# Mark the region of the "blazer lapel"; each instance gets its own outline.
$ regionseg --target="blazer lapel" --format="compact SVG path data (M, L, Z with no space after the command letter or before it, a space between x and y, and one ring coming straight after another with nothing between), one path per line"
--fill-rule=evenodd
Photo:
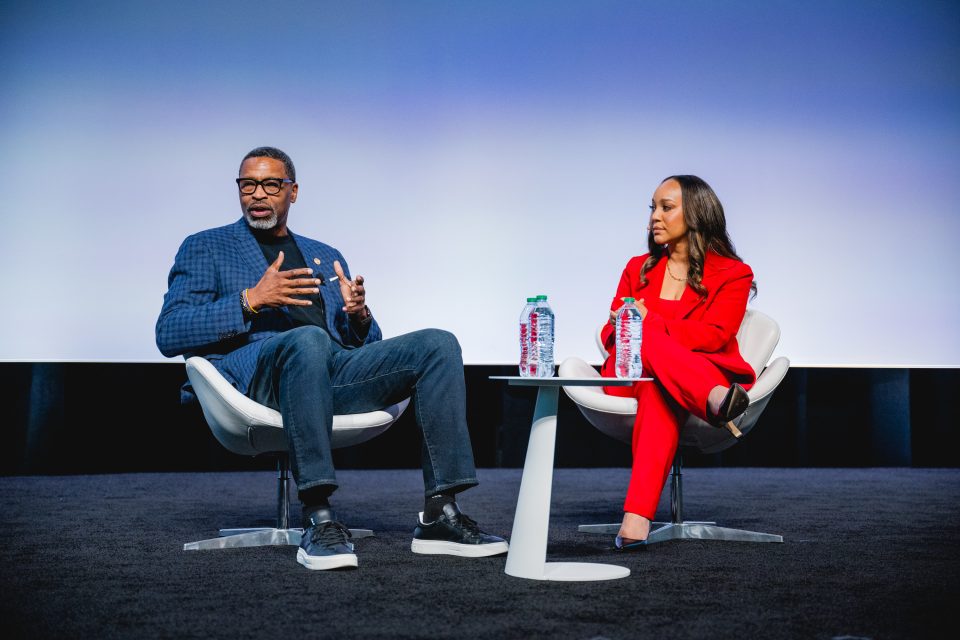
M650 291L650 295L659 299L664 280L667 276L666 269L666 265L668 257L664 255L651 270L647 273L648 283L647 289ZM685 287L678 304L678 318L682 319L687 317L704 299L700 296L688 285Z
M335 275L332 262L326 252L316 246L316 243L309 238L297 235L288 229L299 249L307 267L312 268L316 277L322 281L319 287L320 295L323 301L327 325L330 329L336 326L336 312L342 304L339 297L339 281L329 281L329 277Z
M664 278L667 277L666 270L666 265L667 257L663 256L658 262L647 274L648 283L647 288L649 295L658 299L663 285ZM684 290L679 301L679 318L685 318L695 309L702 300L700 296L694 292L689 285L684 288Z
M238 253L253 271L257 273L258 278L264 273L268 266L266 260L255 238L249 228L245 220L242 218L232 226L236 240L236 248Z
M707 288L708 292L712 291L717 274L719 266L715 257L711 251L707 251L704 257L704 264L702 282L703 286ZM685 318L702 303L705 301L707 296L702 296L693 291L691 287L687 286L681 298L682 303L681 308L681 318Z
M686 318L699 304L705 300L705 297L698 294L688 284L681 295L679 307L679 318Z

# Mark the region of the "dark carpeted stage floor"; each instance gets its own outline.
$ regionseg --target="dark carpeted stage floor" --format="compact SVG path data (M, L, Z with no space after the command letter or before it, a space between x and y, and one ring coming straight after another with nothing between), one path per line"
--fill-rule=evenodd
M376 529L378 537L358 541L360 569L352 572L309 572L296 563L294 546L201 552L182 552L182 543L214 535L217 527L269 524L274 510L274 479L271 473L224 473L0 478L2 524L0 618L6 637L389 638L551 637L572 638L890 638L953 637L960 581L960 470L885 469L690 469L684 472L687 519L715 520L724 525L783 534L784 545L687 541L659 544L644 553L621 556L607 550L610 539L577 533L577 523L615 521L628 473L623 469L558 470L555 475L549 559L622 563L633 571L626 580L592 583L545 583L505 577L503 557L477 560L416 556L408 550L422 484L417 471L343 471L335 505L349 525ZM462 496L461 505L491 532L509 535L520 470L481 470L481 486Z

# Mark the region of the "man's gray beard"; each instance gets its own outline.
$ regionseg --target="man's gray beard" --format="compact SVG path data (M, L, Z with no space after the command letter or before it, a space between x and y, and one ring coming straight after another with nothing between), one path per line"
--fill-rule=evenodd
M249 226L254 229L261 230L268 230L272 229L277 225L278 217L275 212L265 218L255 218L245 211L244 216Z

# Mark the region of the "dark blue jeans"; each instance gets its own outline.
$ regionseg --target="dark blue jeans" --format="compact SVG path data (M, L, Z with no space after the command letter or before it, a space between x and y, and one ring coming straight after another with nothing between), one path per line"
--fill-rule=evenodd
M351 349L344 348L330 338L325 330L316 326L302 326L266 339L260 351L255 373L247 394L251 399L281 412L289 446L292 474L300 490L322 485L337 486L331 451L332 421L334 414L349 414L380 410L410 396L417 423L423 434L422 460L425 494L430 495L447 490L459 491L478 484L465 415L465 386L461 350L456 338L449 332L427 329Z

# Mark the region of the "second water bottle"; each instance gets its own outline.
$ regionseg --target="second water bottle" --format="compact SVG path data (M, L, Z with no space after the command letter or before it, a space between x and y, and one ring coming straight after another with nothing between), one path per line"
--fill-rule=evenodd
M531 314L532 352L536 351L537 366L535 371L531 369L530 375L534 377L552 377L554 373L554 314L547 300L547 295L537 295L535 306Z

